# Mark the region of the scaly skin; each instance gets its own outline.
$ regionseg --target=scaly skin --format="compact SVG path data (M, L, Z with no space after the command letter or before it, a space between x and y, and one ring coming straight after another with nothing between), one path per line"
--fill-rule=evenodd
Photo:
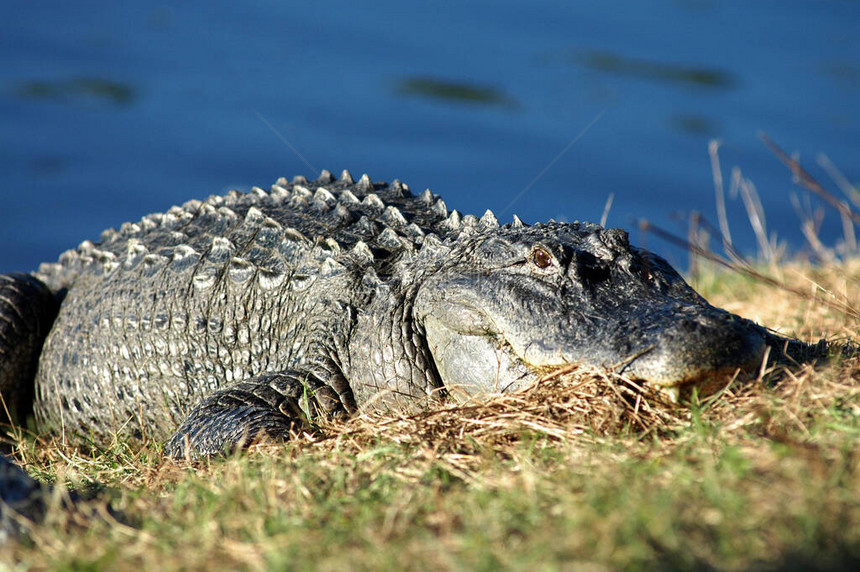
M430 191L415 196L401 183L372 183L366 176L356 183L346 171L339 181L325 171L317 181L281 180L268 192L258 189L189 203L103 233L99 245L87 241L33 275L8 278L12 288L35 282L45 308L61 300L59 313L40 352L40 339L19 338L27 356L39 357L35 383L35 411L38 428L104 442L119 434L168 440L164 453L175 456L217 453L265 434L279 439L319 415L342 418L364 407L413 407L454 394L504 391L533 382L540 367L580 362L619 370L631 377L669 388L698 383L727 372L758 367L766 347L782 342L757 325L709 305L660 257L630 245L625 232L588 223L510 224L501 227L489 210L481 219L452 212ZM0 379L4 394L27 376L28 361Z

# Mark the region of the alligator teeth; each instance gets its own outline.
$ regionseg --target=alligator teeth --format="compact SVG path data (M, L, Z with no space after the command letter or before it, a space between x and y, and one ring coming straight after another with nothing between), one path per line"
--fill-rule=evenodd
M666 396L672 403L678 403L680 399L680 386L658 386L658 391L662 394Z
M370 178L367 174L363 174L362 176L356 185L356 189L360 191L365 193L373 191L374 187L372 182Z
M355 183L354 179L351 174L348 170L344 169L341 174L340 181L347 184L351 185Z

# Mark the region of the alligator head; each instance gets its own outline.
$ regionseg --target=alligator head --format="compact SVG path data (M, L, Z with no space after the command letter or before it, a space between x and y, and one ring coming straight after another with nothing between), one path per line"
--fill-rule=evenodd
M457 239L438 270L424 280L417 295L414 309L416 322L422 326L441 381L456 395L455 385L469 393L506 391L535 381L541 368L579 363L614 369L630 378L668 389L675 397L679 387L705 383L726 373L759 367L765 350L765 330L749 321L707 304L662 257L630 245L626 232L588 223L515 225L482 230L470 236Z

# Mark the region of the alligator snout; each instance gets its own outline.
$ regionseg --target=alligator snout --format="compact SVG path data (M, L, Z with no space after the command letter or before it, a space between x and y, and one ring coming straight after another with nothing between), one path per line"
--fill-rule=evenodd
M646 381L655 386L674 389L698 387L707 392L707 386L716 381L724 381L726 376L740 370L746 372L753 371L760 367L765 356L766 344L763 329L749 321L715 308L709 308L705 311L673 319L653 330L650 335L651 344L643 343L632 351L628 361L616 369L633 379Z

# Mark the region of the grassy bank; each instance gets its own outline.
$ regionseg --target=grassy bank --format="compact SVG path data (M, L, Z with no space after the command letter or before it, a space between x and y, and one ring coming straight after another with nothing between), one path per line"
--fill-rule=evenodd
M325 429L327 437L266 446L232 458L191 465L160 460L157 444L132 448L120 443L108 451L86 452L57 444L24 440L21 456L31 474L80 487L92 481L103 483L128 522L106 521L81 529L60 513L34 531L31 543L0 547L0 561L24 568L185 569L220 568L279 569L557 569L680 568L757 569L858 568L860 555L860 369L855 358L816 369L810 366L767 372L755 379L735 380L723 394L678 409L612 375L580 369L551 377L529 390L487 402L445 407L412 417L365 417ZM720 273L695 284L713 303L807 341L824 337L858 341L859 319L829 306L826 299L840 299L860 307L860 262L813 269L788 265L777 270L778 278L809 294L806 299L771 286Z

